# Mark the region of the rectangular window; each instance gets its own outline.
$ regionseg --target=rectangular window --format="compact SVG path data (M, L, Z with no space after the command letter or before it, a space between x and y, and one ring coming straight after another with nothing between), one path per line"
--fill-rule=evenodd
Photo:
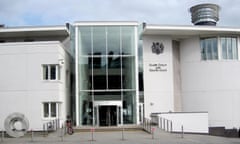
M44 103L43 106L44 111L44 115L45 119L47 117L49 117L49 104L48 103Z
M43 103L43 114L44 118L56 118L57 116L57 110L58 104L55 102L45 102L47 103Z
M50 79L52 80L56 80L56 74L57 76L56 71L57 67L55 65L51 65L50 68Z
M202 60L217 60L218 58L218 49L217 38L215 37L211 38L203 38L200 40L201 52L201 56Z
M60 69L59 65L44 65L42 66L43 70L43 80L60 80Z
M238 59L238 55L237 42L237 38L233 37L221 37L220 39L221 43L222 57L224 59Z
M56 103L51 103L51 117L56 117L56 113L57 111L56 107Z

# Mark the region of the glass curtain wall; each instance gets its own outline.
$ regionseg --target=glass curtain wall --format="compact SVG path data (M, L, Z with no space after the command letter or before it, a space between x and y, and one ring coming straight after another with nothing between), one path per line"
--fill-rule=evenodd
M113 100L122 101L122 112L123 124L131 124L136 123L136 84L135 57L136 59L135 50L135 41L137 37L135 34L137 30L135 26L79 26L78 29L78 40L79 44L78 49L79 95L79 99L80 125L94 125L94 109L93 107L94 101L104 101Z

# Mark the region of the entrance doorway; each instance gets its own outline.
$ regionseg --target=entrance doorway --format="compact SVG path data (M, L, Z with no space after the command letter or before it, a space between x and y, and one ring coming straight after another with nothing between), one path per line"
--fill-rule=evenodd
M94 101L94 118L93 116L94 121L94 125L97 126L115 126L122 125L122 101Z
M117 126L117 114L118 116L117 111L117 106L99 106L99 126Z

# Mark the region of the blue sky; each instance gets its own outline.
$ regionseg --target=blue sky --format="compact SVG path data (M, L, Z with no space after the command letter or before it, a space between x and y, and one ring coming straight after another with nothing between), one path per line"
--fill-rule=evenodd
M221 9L220 14L220 20L218 24L220 26L229 26L240 27L240 0L0 0L0 24L4 24L7 26L25 26L48 25L63 25L67 22L72 23L76 21L132 21L145 22L153 24L187 25L191 25L191 16L189 12L189 8L194 5L202 3L214 3L220 5Z

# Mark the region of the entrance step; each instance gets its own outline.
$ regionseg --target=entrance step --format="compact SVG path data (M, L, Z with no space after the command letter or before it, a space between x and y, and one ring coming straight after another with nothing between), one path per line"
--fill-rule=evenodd
M124 131L143 131L143 130L142 126L112 126L108 127L76 127L74 128L74 132L91 132L93 128L94 132L107 132L118 131L122 131L124 128Z

